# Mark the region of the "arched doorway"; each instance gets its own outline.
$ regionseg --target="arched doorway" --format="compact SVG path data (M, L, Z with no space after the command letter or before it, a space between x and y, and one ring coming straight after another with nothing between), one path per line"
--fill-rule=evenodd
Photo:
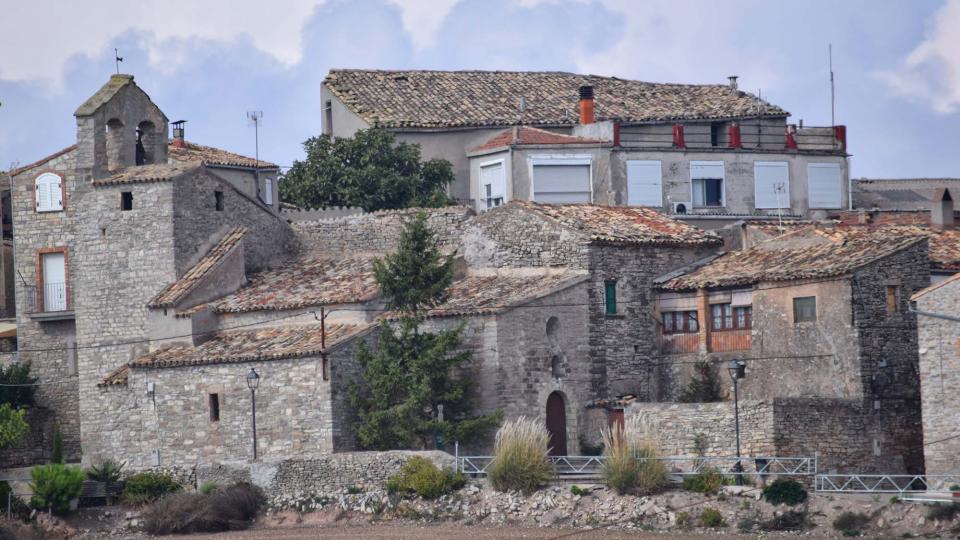
M553 392L548 396L546 407L546 426L550 434L550 455L559 456L567 455L566 417L565 404L562 395L558 392Z

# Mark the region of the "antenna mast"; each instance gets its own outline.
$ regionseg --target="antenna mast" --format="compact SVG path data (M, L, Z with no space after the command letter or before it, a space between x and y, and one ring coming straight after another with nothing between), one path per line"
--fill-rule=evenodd
M246 115L250 123L255 129L255 175L257 186L257 191L259 194L260 188L260 179L259 174L260 170L259 161L259 151L258 149L259 145L258 138L259 124L264 112L255 110L253 111L247 111Z
M830 78L831 104L831 126L836 126L835 117L835 95L834 72L832 66L832 43L828 45L828 55Z

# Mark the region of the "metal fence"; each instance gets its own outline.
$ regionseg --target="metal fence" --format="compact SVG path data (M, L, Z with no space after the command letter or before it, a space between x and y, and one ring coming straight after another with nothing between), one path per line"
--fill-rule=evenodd
M815 489L819 492L844 493L895 493L899 494L917 492L955 491L952 487L960 487L960 475L895 475L869 474L816 474L815 479Z

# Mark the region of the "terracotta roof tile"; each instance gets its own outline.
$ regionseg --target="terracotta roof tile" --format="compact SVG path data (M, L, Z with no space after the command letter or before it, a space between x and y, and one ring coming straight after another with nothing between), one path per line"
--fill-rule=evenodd
M129 167L107 178L95 180L92 184L102 186L171 181L180 176L203 166L200 162L182 162L174 164L155 164Z
M237 226L230 230L195 264L179 279L168 286L148 303L148 308L173 307L196 287L200 281L207 273L218 265L241 241L247 232L246 228Z
M588 144L599 144L607 142L601 139L574 136L556 133L536 128L521 126L516 131L517 138L514 137L514 129L507 129L494 136L484 143L470 150L470 152L481 152L511 146L534 145L565 145Z
M636 122L756 117L758 99L749 93L731 90L727 85L693 85L653 83L590 75L556 72L456 71L393 71L337 69L329 71L325 84L346 106L373 127L446 127L528 125L572 125L578 122L578 88L582 85L594 85L597 119ZM777 106L761 101L765 116L781 117L789 114ZM518 102L522 96L526 103L525 112L520 112Z
M798 231L760 244L748 250L729 252L722 255L705 265L659 284L659 288L665 290L689 290L750 285L765 281L788 281L806 279L817 279L847 274L865 265L926 239L924 234L911 234L899 228L882 228L855 232L836 229L824 231L814 229Z
M687 246L719 246L723 241L714 232L706 231L680 221L674 220L655 210L645 207L610 206L585 204L573 204L557 205L537 203L528 201L513 201L504 206L516 205L555 220L568 227L588 234L591 241L600 243L646 245Z
M218 165L225 166L266 169L277 169L277 165L269 162L237 154L221 149L185 141L181 146L171 141L168 147L168 155L170 160L182 162L193 161L199 161L207 165L217 166Z
M113 371L100 381L97 386L104 387L108 386L123 385L127 384L130 371L130 367L129 364L124 364Z
M321 345L323 329L320 324L292 325L245 330L219 332L198 346L175 345L158 349L136 359L130 363L130 368L157 368L286 359L318 355L325 350ZM326 350L346 341L370 327L366 325L328 324L326 326Z

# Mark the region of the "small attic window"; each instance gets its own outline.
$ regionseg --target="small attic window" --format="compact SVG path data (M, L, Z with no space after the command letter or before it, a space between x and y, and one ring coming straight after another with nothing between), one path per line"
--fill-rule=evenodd
M215 211L224 211L224 193L221 191L214 191L215 199Z
M120 207L121 211L128 211L132 210L133 206L133 196L132 192L121 192Z

